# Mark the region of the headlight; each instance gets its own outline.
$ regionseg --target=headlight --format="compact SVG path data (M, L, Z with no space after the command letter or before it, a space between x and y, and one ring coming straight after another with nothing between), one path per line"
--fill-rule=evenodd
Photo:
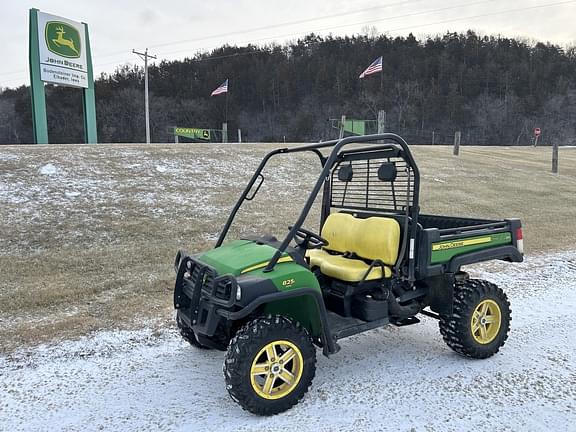
M239 301L241 300L242 294L241 286L238 283L237 285L236 296L236 300Z

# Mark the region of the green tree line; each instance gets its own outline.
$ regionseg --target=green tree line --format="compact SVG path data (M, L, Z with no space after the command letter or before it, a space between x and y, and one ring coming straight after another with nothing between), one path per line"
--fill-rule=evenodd
M413 36L395 37L375 34L344 37L310 35L284 45L252 46L223 46L208 53L199 53L179 61L163 61L150 67L150 107L152 142L169 142L173 140L167 129L171 126L220 128L225 116L225 95L210 97L211 90L229 78L228 119L231 138L240 127L245 141L313 141L337 137L338 132L328 120L337 118L376 119L378 110L386 110L386 130L404 134L410 142L430 143L434 131L437 142L449 142L455 130L461 130L463 143L521 145L531 143L533 127L542 127L544 143L575 144L576 137L576 49L498 36L484 36L468 31L418 39ZM111 74L103 74L95 81L99 142L141 142L145 140L144 117L143 69L124 65ZM47 85L49 141L67 143L83 142L81 92L76 89ZM15 89L3 89L0 95L0 143L33 143L29 87L23 86ZM380 54L383 58L383 72L360 80L357 76Z

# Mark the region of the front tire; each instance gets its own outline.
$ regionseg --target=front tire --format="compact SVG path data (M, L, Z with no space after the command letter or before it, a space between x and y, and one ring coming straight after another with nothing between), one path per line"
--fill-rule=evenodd
M508 336L511 318L510 305L505 292L494 284L483 280L470 279L456 285L454 291L454 301L453 314L449 316L441 316L439 323L440 331L446 344L457 353L468 357L480 359L488 358L497 353L504 344Z
M230 395L243 409L258 415L273 415L287 410L300 401L308 390L315 374L316 362L316 351L308 333L299 323L283 316L277 315L254 319L241 328L229 344L223 367L227 389Z

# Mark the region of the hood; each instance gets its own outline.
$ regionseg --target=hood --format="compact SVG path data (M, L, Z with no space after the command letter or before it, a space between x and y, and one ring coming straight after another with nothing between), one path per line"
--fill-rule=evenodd
M259 244L250 240L236 240L224 244L218 248L212 249L200 255L198 259L214 268L219 275L230 274L237 276L244 273L265 267L273 256L277 249L271 246L263 244ZM278 262L285 262L292 261L292 258L285 252Z

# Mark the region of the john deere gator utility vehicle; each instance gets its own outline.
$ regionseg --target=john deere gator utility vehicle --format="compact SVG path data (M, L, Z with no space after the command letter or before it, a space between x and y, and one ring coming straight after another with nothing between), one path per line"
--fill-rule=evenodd
M509 302L503 291L491 282L470 278L461 266L494 259L515 262L523 261L521 222L517 219L490 220L421 214L419 204L420 174L407 143L395 133L347 138L305 146L276 149L265 156L234 207L213 249L195 256L179 250L175 260L176 278L174 305L177 311L177 323L183 337L196 347L226 350L224 369L226 387L231 397L245 409L258 415L271 415L287 410L303 398L315 374L317 346L327 356L339 352L338 341L346 337L390 324L404 326L419 323L419 313L437 319L443 339L452 350L470 358L487 358L496 353L507 338L511 317ZM262 171L270 159L308 151L317 155L321 171L299 216L281 241L265 233L259 237L225 241L229 229L243 202L254 199L264 179ZM320 223L316 231L310 231L302 226L315 200L320 193L322 201Z

